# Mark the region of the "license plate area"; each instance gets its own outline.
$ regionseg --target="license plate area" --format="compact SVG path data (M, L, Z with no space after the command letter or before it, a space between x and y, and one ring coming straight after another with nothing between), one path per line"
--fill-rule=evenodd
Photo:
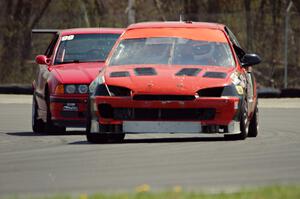
M76 103L65 103L63 106L63 111L72 111L70 112L74 111L78 111L78 107Z
M163 121L124 121L123 124L123 132L126 133L199 133L202 131L201 124L200 122L191 122Z

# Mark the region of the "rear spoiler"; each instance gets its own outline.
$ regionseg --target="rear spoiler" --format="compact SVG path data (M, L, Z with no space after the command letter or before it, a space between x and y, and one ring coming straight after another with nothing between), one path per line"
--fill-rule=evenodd
M34 33L49 34L55 34L59 32L61 30L59 29L32 29L32 31L30 32Z

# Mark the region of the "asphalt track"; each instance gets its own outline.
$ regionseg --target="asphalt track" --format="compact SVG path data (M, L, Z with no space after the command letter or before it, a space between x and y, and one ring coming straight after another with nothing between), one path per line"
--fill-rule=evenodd
M133 191L137 185L146 184L150 185L152 190L159 190L170 189L177 184L187 190L212 190L232 190L244 187L254 187L263 185L284 184L300 184L300 99L266 99L260 100L260 135L256 138L249 138L244 141L225 141L221 136L187 135L127 135L124 144L105 144L99 145L87 143L82 131L71 131L66 135L62 134L48 135L37 135L31 132L31 96L0 95L0 195L25 194L78 193Z

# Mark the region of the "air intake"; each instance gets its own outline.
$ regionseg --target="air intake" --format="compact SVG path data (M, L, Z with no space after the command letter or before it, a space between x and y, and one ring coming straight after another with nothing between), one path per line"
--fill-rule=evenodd
M135 68L134 71L137 76L152 76L157 74L155 70L155 69L148 67L146 68Z
M176 76L197 76L201 70L202 69L194 68L185 68L181 69L178 73L177 71Z
M117 72L112 72L110 73L110 77L129 77L130 75L128 71L119 71Z
M212 78L216 78L225 79L227 75L226 73L220 72L206 72L203 76L203 77Z

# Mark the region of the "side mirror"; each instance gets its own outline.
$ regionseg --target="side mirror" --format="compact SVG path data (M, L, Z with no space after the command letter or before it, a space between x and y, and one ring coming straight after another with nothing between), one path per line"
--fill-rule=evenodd
M241 60L242 67L252 66L253 65L259 64L261 62L261 58L256 54L245 54Z
M48 58L44 55L40 55L36 56L35 60L37 64L45 65L49 65L50 63L50 59Z

